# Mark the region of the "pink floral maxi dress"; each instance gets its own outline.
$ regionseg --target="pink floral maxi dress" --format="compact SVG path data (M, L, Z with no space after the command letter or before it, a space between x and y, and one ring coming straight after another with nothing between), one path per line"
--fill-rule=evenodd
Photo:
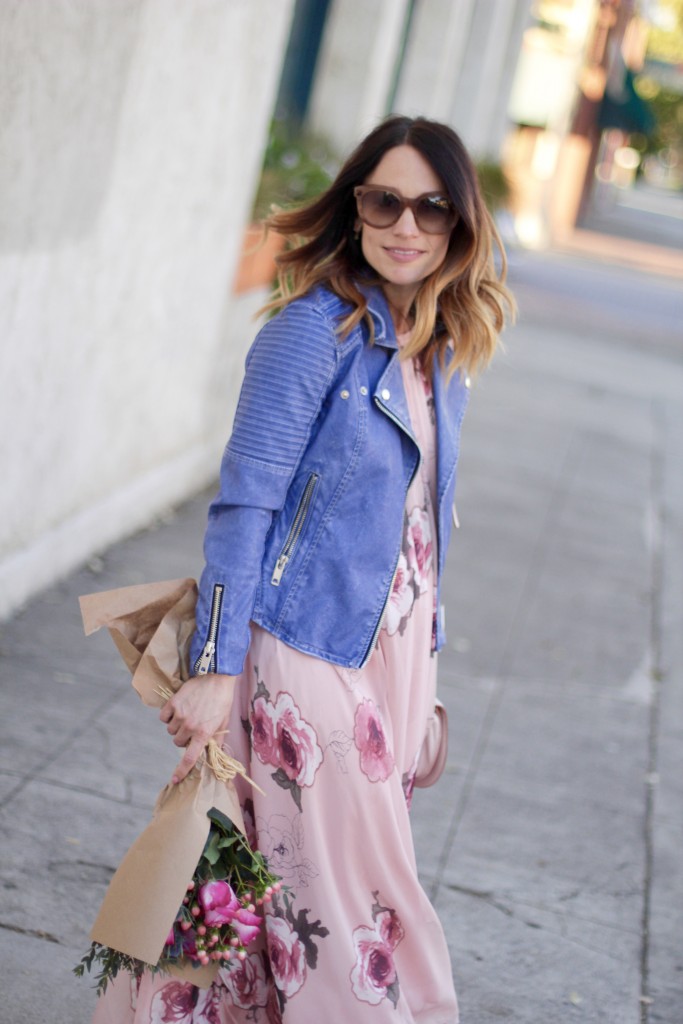
M208 991L161 974L144 976L140 983L121 975L98 1003L93 1024L318 1024L457 1024L458 1012L446 942L440 922L418 880L408 811L419 754L436 695L436 658L433 654L436 555L435 504L436 456L433 400L429 383L414 360L404 360L402 367L412 426L423 456L406 499L402 550L376 649L364 669L346 670L293 650L256 625L232 713L228 747L266 794L265 798L245 784L240 790L248 835L290 889L290 907L277 895L267 909L265 948L250 948L247 958L224 967Z

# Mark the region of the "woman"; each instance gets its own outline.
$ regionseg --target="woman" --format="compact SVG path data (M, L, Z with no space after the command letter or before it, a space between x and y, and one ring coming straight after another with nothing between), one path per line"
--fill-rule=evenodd
M228 747L266 794L244 787L241 796L250 836L292 891L289 911L276 899L267 918L267 950L255 950L206 991L161 976L144 978L139 989L118 981L101 1003L101 1021L176 1022L405 1022L452 1024L459 1019L447 948L438 919L417 879L408 812L413 785L428 783L438 773L441 717L436 714L436 653L445 641L438 611L440 584L450 532L460 426L469 394L469 375L489 363L511 299L494 265L492 246L500 241L481 197L475 170L458 136L446 126L420 118L391 117L356 148L326 193L302 209L274 215L268 225L290 238L290 249L280 260L280 291L271 308L279 311L261 330L249 354L234 426L222 463L220 493L210 507L192 658L195 674L160 713L176 745L187 748L174 777L179 782L195 763L209 737L228 729Z

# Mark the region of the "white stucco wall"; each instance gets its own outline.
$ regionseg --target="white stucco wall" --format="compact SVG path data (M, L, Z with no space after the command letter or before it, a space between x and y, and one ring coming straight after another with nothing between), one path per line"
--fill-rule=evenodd
M246 346L253 332L243 305L232 298L230 288L271 113L292 10L292 0L4 0L0 9L0 353L0 615L5 615L39 589L212 478L230 424Z

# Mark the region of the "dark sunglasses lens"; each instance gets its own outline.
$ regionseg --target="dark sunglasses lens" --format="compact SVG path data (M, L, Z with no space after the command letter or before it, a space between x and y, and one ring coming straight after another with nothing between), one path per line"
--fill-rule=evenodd
M455 220L452 207L447 199L442 197L425 197L419 201L417 209L417 221L420 228L428 233L447 233L452 227Z
M365 193L362 198L361 212L371 226L380 227L390 226L398 220L402 209L402 204L399 198L393 193L382 190L374 190Z

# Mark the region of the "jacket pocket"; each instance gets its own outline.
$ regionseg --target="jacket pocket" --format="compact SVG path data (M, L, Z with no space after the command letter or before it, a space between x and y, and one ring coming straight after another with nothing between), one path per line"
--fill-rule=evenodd
M271 579L271 584L278 587L283 574L297 547L305 525L319 478L318 474L311 473L306 483L291 526L277 560Z

